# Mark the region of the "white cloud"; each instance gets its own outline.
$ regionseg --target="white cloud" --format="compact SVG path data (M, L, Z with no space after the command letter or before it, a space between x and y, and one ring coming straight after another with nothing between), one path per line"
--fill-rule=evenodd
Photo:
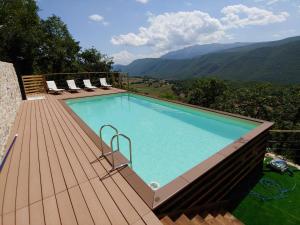
M141 26L137 33L132 32L111 37L111 43L115 45L125 45L137 47L144 46L150 46L157 54L160 53L181 48L192 45L218 42L230 39L232 36L228 34L229 30L254 25L259 26L283 22L288 18L289 14L286 12L275 13L271 11L254 7L249 7L239 4L241 5L233 5L225 7L220 11L225 15L221 18L215 18L204 12L196 10L171 13L165 13L157 15L148 12L148 26ZM123 57L127 56L123 53Z
M163 54L159 53L141 54L134 54L126 50L124 50L117 53L112 54L113 59L114 57L114 62L117 64L126 65L137 59L144 58L156 58L161 56Z
M116 45L144 46L145 45L153 47L158 51L163 51L182 47L197 43L209 43L218 41L225 37L225 32L219 20L211 17L209 14L199 11L166 13L156 16L153 15L148 18L149 26L147 27L140 27L138 34L131 33L115 36L111 39L111 42Z
M91 20L95 22L100 22L104 20L104 17L98 14L92 14L94 15L90 15L89 18Z
M109 26L110 23L106 21L104 21L101 23L105 26Z
M265 2L266 5L273 5L277 3L286 2L290 0L255 0L255 2Z
M244 5L231 5L233 6L228 6L224 8L223 8L221 12L226 16L222 18L221 19L222 23L224 24L225 28L233 28L244 27L250 25L265 25L269 24L282 22L286 20L288 18L289 14L286 12L281 12L277 14L275 14L271 11L266 10L255 7L248 7Z
M94 15L90 15L89 18L90 20L94 22L101 23L105 26L108 26L109 24L109 22L105 21L103 16L102 16L98 14L92 14Z
M148 0L135 0L138 2L144 4L146 4L150 1Z
M133 61L134 59L135 61L135 55L125 50L117 53L112 54L113 59L116 64L126 65Z

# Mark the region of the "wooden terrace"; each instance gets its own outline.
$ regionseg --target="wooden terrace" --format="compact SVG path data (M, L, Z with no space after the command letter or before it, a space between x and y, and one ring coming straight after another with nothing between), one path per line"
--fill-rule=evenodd
M80 97L122 92L122 90L113 88L109 90L103 90L99 89L94 92L66 93L59 95L46 95L44 100L23 101L19 109L8 143L10 144L15 134L19 134L16 141L8 156L0 175L0 225L28 224L47 225L80 225L133 224L137 225L144 224L161 224L159 220L147 205L127 182L118 171L108 175L111 166L106 159L96 160L101 152L97 146L60 103L57 99L72 97Z

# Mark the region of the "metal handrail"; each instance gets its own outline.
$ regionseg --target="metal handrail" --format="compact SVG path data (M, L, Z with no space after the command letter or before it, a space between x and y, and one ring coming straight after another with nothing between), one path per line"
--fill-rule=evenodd
M101 141L101 156L100 154L99 159L105 156L109 155L113 153L113 149L111 147L111 152L105 153L104 152L103 146L102 131L105 127L109 127L113 129L116 133L113 137L119 134L118 129L113 126L109 124L106 124L102 126L101 127L99 130L99 133ZM119 137L117 137L117 150L115 151L119 151Z
M112 151L111 150L112 156L112 170L111 168L110 172L122 167L127 166L129 164L130 164L131 169L132 167L132 148L131 139L127 136L121 133L117 133L119 134L114 135L112 138L110 143ZM124 163L122 163L116 166L115 163L114 159L114 155L113 146L112 147L114 139L117 138L118 144L119 146L119 136L121 136L128 140L129 145L130 157L129 163Z

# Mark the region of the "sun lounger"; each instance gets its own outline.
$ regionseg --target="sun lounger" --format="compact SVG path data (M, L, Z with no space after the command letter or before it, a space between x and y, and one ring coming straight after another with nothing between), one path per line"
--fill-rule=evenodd
M61 89L57 88L56 83L55 85L55 81L46 81L48 88L48 93L52 93L57 94L61 93L65 90L63 89Z
M74 80L67 80L67 83L70 91L74 92L78 92L80 89L81 91L81 89L77 87Z
M100 78L100 81L101 87L108 88L109 88L113 86L109 84L107 84L106 78Z
M90 81L89 79L84 79L86 80L83 80L84 85L86 90L93 90L97 88L98 87L93 86Z

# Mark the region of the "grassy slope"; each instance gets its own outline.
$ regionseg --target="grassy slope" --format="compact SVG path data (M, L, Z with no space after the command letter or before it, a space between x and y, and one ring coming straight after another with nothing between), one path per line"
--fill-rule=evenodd
M173 98L170 96L174 96L174 94L171 88L172 88L172 85L165 85L161 87L148 86L145 84L130 84L130 87L135 89L135 90L144 94L148 94L154 96L166 98Z
M285 198L277 200L270 200L264 202L255 197L250 194L243 200L235 210L233 214L247 225L266 225L270 224L275 225L295 225L300 224L300 172L295 172L293 177L291 177L286 174L282 175L275 172L268 171L264 173L263 178L271 179L275 181L285 188L292 189L295 185L295 189L292 191L287 193ZM259 183L251 190L267 196L277 193L277 190L264 186Z

